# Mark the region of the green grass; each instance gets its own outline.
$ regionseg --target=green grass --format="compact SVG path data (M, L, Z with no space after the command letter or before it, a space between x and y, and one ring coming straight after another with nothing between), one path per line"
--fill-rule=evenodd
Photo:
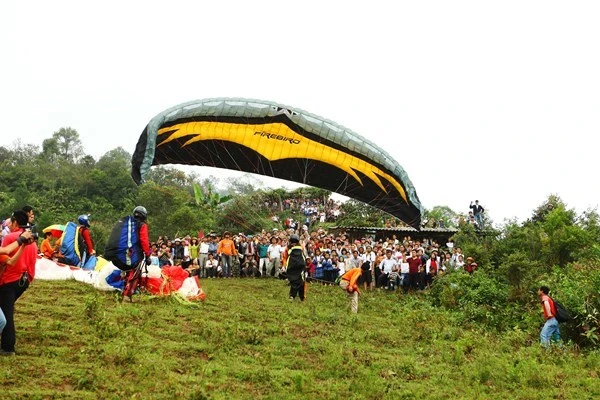
M37 281L16 304L17 356L0 359L0 387L3 399L52 399L56 398L91 399L339 399L513 399L592 399L600 397L600 354L596 352L581 353L570 347L545 351L538 346L539 325L526 332L516 330L502 334L491 333L474 326L458 324L457 314L432 307L423 295L403 295L375 292L361 296L358 315L349 314L346 296L339 288L310 285L307 302L290 304L287 298L288 288L284 282L275 280L203 280L207 301L189 306L170 298L136 297L137 303L120 303L114 293L100 292L82 283Z

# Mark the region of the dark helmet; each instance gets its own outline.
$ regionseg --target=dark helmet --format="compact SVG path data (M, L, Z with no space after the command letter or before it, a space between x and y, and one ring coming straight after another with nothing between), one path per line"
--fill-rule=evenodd
M134 208L133 212L133 216L136 218L140 218L144 220L147 218L147 211L145 207L141 206L138 206Z
M292 234L289 239L290 243L299 243L300 239L298 235L294 234Z
M89 216L87 215L80 215L78 218L78 223L83 226L88 227L90 227L89 218Z

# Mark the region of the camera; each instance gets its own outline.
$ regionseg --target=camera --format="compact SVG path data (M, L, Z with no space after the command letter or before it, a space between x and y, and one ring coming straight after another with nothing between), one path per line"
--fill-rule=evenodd
M39 237L39 235L36 229L36 225L28 225L24 227L27 232L28 230L31 234L31 238L30 242L37 242Z

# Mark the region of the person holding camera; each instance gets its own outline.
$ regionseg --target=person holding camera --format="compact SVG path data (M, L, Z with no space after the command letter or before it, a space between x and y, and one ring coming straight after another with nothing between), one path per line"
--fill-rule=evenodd
M24 245L30 242L31 236L31 232L24 232L18 240L5 247L0 247L0 278L9 264L10 265L14 265L21 255ZM7 322L3 312L0 307L0 335L3 330Z
M4 238L3 243L4 247L14 246L14 241L20 247L12 257L16 258L17 253L20 253L19 257L11 262L7 262L5 269L0 276L0 307L6 319L6 325L1 333L0 348L0 355L15 355L15 350L16 336L14 322L14 306L17 300L27 289L34 278L38 250L36 242L37 238L31 231L31 227L29 224L29 217L25 211L21 210L13 211L11 218L10 227L11 232Z

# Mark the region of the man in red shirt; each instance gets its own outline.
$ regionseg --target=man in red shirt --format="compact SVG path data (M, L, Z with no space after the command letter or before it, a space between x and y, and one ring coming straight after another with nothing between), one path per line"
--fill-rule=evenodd
M137 206L133 211L133 217L137 223L139 238L139 248L133 249L142 255L141 260L134 269L127 271L126 276L126 283L123 292L123 299L128 297L130 302L133 302L133 295L141 282L142 274L142 265L146 266L151 264L150 257L152 253L149 238L149 231L147 221L147 211L145 207L141 206Z
M77 218L80 225L80 231L83 237L86 247L86 253L87 251L86 259L88 255L95 255L95 251L93 241L92 241L89 228L90 228L89 215L81 215Z
M410 258L407 259L409 266L409 272L408 276L409 280L409 288L416 290L419 286L419 280L420 282L419 276L422 264L422 258L418 255L416 250L412 250Z
M22 210L16 210L11 217L10 228L11 232L4 238L3 243L5 247L10 246L14 241L21 245L11 256L15 256L16 252L21 252L20 256L12 266L9 262L0 277L0 307L6 319L6 326L2 331L0 343L1 345L0 355L15 355L15 350L16 336L14 322L14 305L18 299L27 289L34 278L38 249L35 241L25 239L20 236L29 228L29 216Z
M549 347L551 340L557 343L560 339L560 335L559 324L555 317L556 315L556 308L551 297L548 296L549 290L548 286L541 286L538 291L538 294L542 303L542 307L545 323L541 331L540 336L541 344L545 347Z

